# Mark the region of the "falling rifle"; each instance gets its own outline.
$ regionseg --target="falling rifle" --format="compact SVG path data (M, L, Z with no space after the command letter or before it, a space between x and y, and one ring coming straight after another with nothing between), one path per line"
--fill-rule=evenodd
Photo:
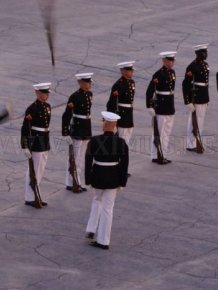
M159 131L158 124L157 116L155 115L153 118L154 137L154 141L153 142L157 149L157 155L158 163L161 164L163 163L165 158L164 157L161 144L160 135ZM154 107L156 107L156 103L157 99L156 94L156 84L155 86L155 90L153 99Z
M42 208L42 202L40 194L39 189L37 182L36 174L35 173L34 164L32 156L29 159L29 168L30 184L29 184L32 189L34 193L35 201L35 207L38 208ZM31 137L32 137L31 132L31 126L29 121L29 133L30 143L32 142ZM28 146L30 147L29 149L31 153L31 144Z
M197 114L195 109L192 113L192 125L193 129L192 132L194 136L196 139L196 151L197 153L202 154L204 151L203 143L202 142L198 125ZM194 104L195 99L196 95L196 91L195 84L194 76L193 75L193 79L192 96L192 103Z
M44 28L45 28L46 36L50 52L51 55L52 65L55 66L54 45L54 38L55 34L54 29L54 19L53 15L54 11L54 4L55 0L42 0L44 1L39 0L39 5L41 12Z
M48 22L49 23L45 23L46 34L47 38L48 44L50 51L52 63L53 66L55 66L54 48L53 41L53 37L54 39L52 28L52 24Z

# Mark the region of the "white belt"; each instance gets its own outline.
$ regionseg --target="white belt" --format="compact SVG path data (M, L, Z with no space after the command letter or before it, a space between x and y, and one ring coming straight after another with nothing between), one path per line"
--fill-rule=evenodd
M119 162L106 162L94 161L94 165L95 164L102 166L114 166L119 164Z
M73 114L73 117L84 119L90 119L91 117L91 115L85 115Z
M204 87L208 86L208 83L196 82L195 82L192 84L199 86L204 86Z
M42 132L48 132L49 130L49 128L44 128L32 126L32 128L30 129Z
M157 91L156 89L156 94L163 95L173 95L174 93L174 91Z
M118 103L118 106L130 108L134 106L132 104Z

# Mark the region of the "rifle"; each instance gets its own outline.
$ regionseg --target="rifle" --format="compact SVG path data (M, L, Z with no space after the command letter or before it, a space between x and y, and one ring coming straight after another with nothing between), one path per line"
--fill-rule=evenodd
M34 167L34 163L32 158L33 157L29 158L29 167L30 185L34 193L35 201L35 207L38 208L42 208L42 202L40 194L39 189L37 182L37 180ZM31 132L31 126L29 121L29 135L30 139L32 137ZM28 146L30 147L29 149L31 153L31 145Z
M54 38L51 26L51 24L46 25L45 23L46 30L46 34L49 48L51 56L52 65L55 66L54 48L53 41Z
M157 155L158 163L161 164L163 163L164 159L161 143L159 131L158 125L157 116L154 116L153 119L154 135L154 140L153 142L157 149Z
M54 46L54 38L55 34L54 27L54 4L55 0L39 0L39 5L41 12L44 28L45 28L46 36L50 52L51 55L52 65L55 66Z
M193 134L196 139L196 152L200 154L202 154L204 152L204 148L202 142L200 134L197 120L197 115L195 110L193 113L192 111L192 121L193 131L192 129Z
M35 207L38 208L42 208L42 202L40 194L38 184L37 186L37 181L35 173L33 159L31 158L33 157L29 158L29 171L30 181L30 185L34 193L35 199Z
M154 141L153 142L157 149L157 155L158 163L161 164L163 163L165 158L164 157L161 144L160 136L159 132L157 116L155 115L153 118L154 137ZM155 87L155 91L153 99L154 105L155 107L156 105L156 84Z
M71 175L73 180L73 185L72 190L74 193L78 193L81 192L80 187L80 186L77 175L76 165L74 155L73 144L70 144L69 147L69 162L70 166L69 167L69 171Z
M194 136L196 139L196 152L200 154L202 154L204 151L203 143L202 142L198 125L196 110L193 112L192 113L192 124L193 128L192 132ZM193 75L193 80L192 97L192 102L194 105L194 101L196 96L196 90L194 82L194 77Z

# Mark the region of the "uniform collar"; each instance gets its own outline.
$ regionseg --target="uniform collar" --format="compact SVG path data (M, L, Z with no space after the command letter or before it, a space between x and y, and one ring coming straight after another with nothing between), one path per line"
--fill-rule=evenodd
M38 103L42 105L47 103L48 102L43 102L38 99L36 99L36 103Z
M121 78L122 80L127 82L133 80L131 79L132 78L128 79L123 76L121 76Z
M196 57L195 62L200 63L206 62L204 60L197 58Z
M162 68L164 70L171 70L171 69L166 67L166 66L163 65Z
M108 135L112 136L115 135L113 132L109 131L105 131L104 134L104 135Z
M88 91L81 89L83 88L79 88L79 92L81 92L85 94L91 91L87 90Z

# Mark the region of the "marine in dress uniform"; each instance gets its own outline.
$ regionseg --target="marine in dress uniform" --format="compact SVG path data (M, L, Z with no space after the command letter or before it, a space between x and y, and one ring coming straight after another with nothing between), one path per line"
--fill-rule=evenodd
M133 118L133 107L135 91L135 83L132 78L134 70L133 65L136 61L130 61L126 62L119 63L116 65L120 68L121 76L115 83L112 87L110 97L107 103L107 111L113 112L118 114L121 118L119 119L117 124L119 136L125 140L128 146L132 134L134 125Z
M49 126L51 114L51 107L47 100L49 96L50 89L51 83L41 83L33 85L37 99L27 108L23 122L21 130L21 146L23 150L26 157L31 158L32 156L38 187L41 181L47 161L48 155L48 151L50 150L49 135ZM26 174L25 195L25 203L26 205L35 207L35 198L33 190L30 186L30 182L29 169L28 169ZM47 205L46 202L42 202L43 207Z
M160 57L162 58L163 66L153 75L146 92L146 105L151 116L157 116L158 126L162 148L163 154L165 156L167 156L169 140L169 137L171 133L174 121L175 108L174 105L174 92L176 77L175 72L172 68L174 64L176 52L173 51L160 52ZM154 144L154 135L152 135L151 146L151 159L153 163L158 163L157 154L157 149ZM162 164L167 164L171 162L171 161L165 158Z
M82 73L80 74L76 74L75 76L78 81L79 89L72 94L69 98L65 111L62 117L62 135L66 136L66 140L68 144L73 144L74 155L77 173L78 181L80 185L80 192L86 191L87 189L81 185L81 175L84 167L85 159L85 153L87 146L88 142L92 135L91 124L91 108L93 95L90 90L92 81L91 76L92 78L93 73ZM72 177L69 172L69 161L67 161L66 178L66 189L72 191L73 182Z
M103 122L103 134L91 138L86 151L85 168L85 178L86 184L92 186L94 195L91 208L91 211L86 230L87 234L86 238L93 239L96 234L96 241L91 243L92 246L98 247L104 249L109 249L114 203L118 190L126 186L127 180L128 164L129 158L128 151L128 147L124 139L115 134L116 124L120 118L118 115L111 112L102 112Z
M189 111L188 123L187 128L187 150L197 152L196 145L196 140L192 133L193 129L192 124L192 112L196 111L197 118L199 131L200 135L202 134L204 123L205 115L209 100L209 90L208 92L209 84L209 68L208 64L205 60L207 59L207 52L208 44L202 44L200 45L194 46L196 57L194 61L190 63L186 69L185 77L182 84L183 90L184 103L187 107Z

